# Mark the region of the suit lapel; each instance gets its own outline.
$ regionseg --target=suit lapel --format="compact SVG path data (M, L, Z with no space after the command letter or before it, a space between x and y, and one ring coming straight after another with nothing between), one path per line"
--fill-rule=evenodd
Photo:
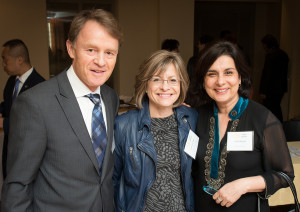
M107 86L106 85L102 85L104 86L101 86L101 96L104 102L106 111L107 131L108 141L105 153L105 155L102 168L102 172L101 181L103 181L109 165L110 155L111 154L110 152L112 147L113 135L114 114L114 112L116 105L113 105L111 99L107 90Z
M57 78L60 94L56 96L58 100L74 132L78 138L82 146L85 150L90 159L98 173L99 175L99 166L92 146L91 139L87 130L86 127L82 114L75 96L66 74L66 70L64 72L58 75Z

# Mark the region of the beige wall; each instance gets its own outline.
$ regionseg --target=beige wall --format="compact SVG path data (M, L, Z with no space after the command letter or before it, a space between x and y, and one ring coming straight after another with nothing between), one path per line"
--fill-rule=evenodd
M300 1L288 0L283 1L282 14L282 18L281 41L281 47L286 50L288 54L290 59L289 70L289 83L290 81L289 90L290 101L289 104L289 110L288 117L289 119L293 118L300 116L300 97L299 93L300 89L300 59L299 61L300 55L300 27L299 29L300 23L300 16L299 11L300 5Z
M3 43L11 39L18 38L23 40L27 46L29 50L32 65L34 66L41 75L47 79L49 78L48 51L48 38L47 33L46 10L46 0L12 0L0 0L0 22L1 30L0 37L1 53ZM0 65L0 101L3 97L2 95L5 84L9 76L3 71L3 67Z
M180 44L179 49L182 57L186 64L191 56L193 56L193 51L194 29L194 0L159 0L159 14L160 20L159 27L160 45L164 39L168 39L169 38L178 40Z
M134 91L134 84L135 76L142 61L154 51L160 48L162 40L166 38L174 38L179 40L180 44L180 53L186 62L192 54L193 43L194 9L194 0L151 0L147 1L133 0L115 0L116 4L115 10L124 32L125 40L120 50L116 72L114 75L114 84L120 95L132 95ZM293 118L300 115L300 100L298 92L300 89L300 85L299 81L300 77L300 43L299 39L300 35L300 30L298 26L300 25L300 15L296 8L300 8L300 1L284 0L282 8L281 30L278 31L276 26L272 26L274 14L270 14L270 9L263 3L278 2L280 0L252 0L260 4L256 9L254 44L254 71L260 69L263 63L263 53L259 42L262 36L267 32L276 34L280 34L280 38L281 48L285 50L289 54L290 60L289 74L290 80L290 92L284 97L283 104L286 118ZM28 46L32 63L45 78L49 79L48 56L48 42L46 18L46 0L0 0L0 24L1 28L0 39L1 46L6 41L13 38L18 38L23 39ZM8 77L3 71L3 67L0 67L0 99L1 101L4 86ZM259 73L255 73L256 83L260 77ZM258 86L254 85L257 91Z
M159 48L159 32L158 25L159 21L158 6L158 0L145 1L135 0L125 0L127 1L120 0L118 3L118 18L124 34L124 42L120 49L118 65L119 67L118 74L115 74L117 88L119 95L133 95L134 89L135 76L142 61L152 52Z
M263 49L261 42L262 37L268 34L272 34L279 39L280 35L280 16L277 15L280 14L280 4L274 4L272 7L272 2L267 3L257 3L255 11L255 21L254 28L255 26L254 35L254 41L253 45L254 45L253 68L253 75L252 73L253 81L253 97L256 101L260 101L259 92L260 81L265 57L265 52Z
M124 43L120 50L117 73L115 73L115 85L120 95L125 95L129 96L133 95L134 91L135 76L142 61L151 55L150 54L156 50L160 49L161 43L165 38L173 38L179 40L180 44L180 52L186 63L190 56L192 56L193 44L193 21L194 17L193 15L194 7L193 0L151 0L147 1L133 0L120 0L117 4L117 15L123 30L125 38Z

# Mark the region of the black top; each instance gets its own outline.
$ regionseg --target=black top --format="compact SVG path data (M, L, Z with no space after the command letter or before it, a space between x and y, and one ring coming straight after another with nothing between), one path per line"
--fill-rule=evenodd
M264 107L256 102L249 100L249 104L243 113L239 118L239 122L236 131L254 131L254 151L235 151L227 152L225 171L224 184L235 180L241 178L260 175L265 179L266 185L265 191L259 194L261 198L261 211L269 211L268 201L264 199L276 192L278 189L288 186L286 182L275 175L275 171L283 171L293 178L293 168L282 126L275 116ZM199 138L199 143L196 158L193 164L193 173L195 189L195 207L196 211L207 212L221 211L240 212L253 212L257 211L257 207L258 197L257 193L248 193L244 195L229 208L218 205L212 198L212 196L204 192L202 187L207 184L204 176L205 164L204 157L206 156L207 144L209 140L209 129L210 125L209 121L213 114L213 105L210 103L199 108L199 117L196 131ZM227 133L220 142L220 155L227 141ZM227 132L231 130L232 121L228 122Z

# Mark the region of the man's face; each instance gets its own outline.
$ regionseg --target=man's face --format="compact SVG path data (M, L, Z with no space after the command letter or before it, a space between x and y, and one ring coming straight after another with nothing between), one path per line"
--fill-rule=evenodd
M4 70L9 76L18 75L19 75L19 59L18 57L14 57L10 55L9 54L9 47L7 46L3 48L2 55L2 65L4 69Z
M262 43L262 46L265 52L269 51L268 50L268 48L266 44Z
M110 35L104 27L95 21L89 19L85 24L78 35L77 40L72 44L68 39L67 43L67 47L69 55L73 60L72 64L75 72L79 79L92 91L96 90L97 87L103 85L108 79L111 75L115 65L117 57L119 44L118 40Z

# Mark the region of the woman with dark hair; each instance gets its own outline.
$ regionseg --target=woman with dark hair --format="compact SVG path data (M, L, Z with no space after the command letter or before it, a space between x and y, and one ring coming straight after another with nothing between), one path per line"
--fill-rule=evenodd
M222 41L210 46L199 60L192 88L197 100L193 106L198 109L199 116L196 131L199 138L199 144L196 157L193 166L193 174L195 186L195 205L196 211L206 212L206 211L255 212L260 206L260 211L269 211L267 198L281 188L287 186L286 181L276 175L276 171L281 171L293 178L293 169L283 130L281 124L273 114L260 104L248 99L251 88L251 83L247 66L241 52L234 44Z

